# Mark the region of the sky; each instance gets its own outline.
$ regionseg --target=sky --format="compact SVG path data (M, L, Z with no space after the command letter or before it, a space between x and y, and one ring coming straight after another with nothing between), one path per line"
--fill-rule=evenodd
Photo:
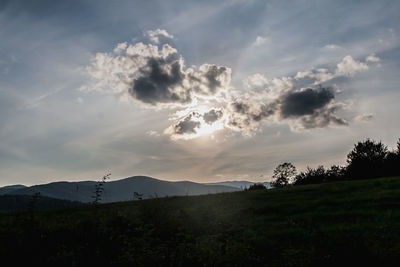
M97 180L110 171L113 180L138 175L146 175L170 181L185 180L200 182L214 182L233 180L269 181L275 167L282 162L292 162L299 171L320 165L345 164L347 154L356 142L369 138L382 141L393 149L400 134L400 87L400 1L388 1L316 1L311 0L281 1L234 0L230 1L94 1L82 0L56 1L0 0L0 185L19 184L31 185L63 180L70 181Z

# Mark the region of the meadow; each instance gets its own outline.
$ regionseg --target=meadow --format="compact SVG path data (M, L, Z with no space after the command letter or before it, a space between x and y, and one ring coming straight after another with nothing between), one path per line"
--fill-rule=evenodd
M331 266L350 265L363 266L395 266L400 260L400 176L374 179L336 182L322 184L290 186L278 189L244 191L209 195L172 197L94 205L87 205L74 208L25 212L0 212L0 255L3 261L17 263L65 266L89 265L180 266Z

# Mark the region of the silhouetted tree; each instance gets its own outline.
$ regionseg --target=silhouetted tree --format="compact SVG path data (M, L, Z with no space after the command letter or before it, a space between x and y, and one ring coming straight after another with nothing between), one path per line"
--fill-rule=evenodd
M395 176L400 175L400 138L397 143L397 148L392 151L388 152L386 158L385 157L384 171L384 175L389 176Z
M291 163L286 162L277 166L272 177L273 179L272 183L270 184L274 187L283 187L293 182L293 180L296 175L297 171L295 166Z
M268 189L261 183L255 183L251 185L250 184L249 188L245 189L246 191L253 190L263 190Z
M104 185L107 179L109 179L111 175L111 173L108 174L102 177L102 179L96 183L95 188L94 195L92 196L93 200L92 204L93 203L95 205L99 203L101 201L103 192L104 190Z
M397 142L397 148L395 152L396 154L400 155L400 137Z
M356 143L353 149L347 156L347 161L348 165L347 170L347 175L353 179L378 177L383 175L383 170L384 164L388 151L387 147L381 142L376 142L368 138L365 141Z
M297 184L313 184L325 182L327 181L327 177L325 169L321 164L318 168L314 169L307 167L307 170L304 172L302 172L295 177L295 179L294 183Z
M331 168L326 171L326 179L329 181L337 181L345 179L346 171L347 171L346 167L341 166L337 165L332 165Z

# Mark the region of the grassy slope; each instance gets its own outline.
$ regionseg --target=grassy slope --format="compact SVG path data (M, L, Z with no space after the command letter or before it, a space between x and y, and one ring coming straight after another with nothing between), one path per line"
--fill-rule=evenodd
M0 256L39 262L69 263L83 265L87 263L133 263L138 266L169 265L249 265L290 266L329 265L336 266L344 263L377 266L390 265L400 261L400 178L382 178L380 179L305 186L265 191L252 191L190 197L177 197L100 205L96 208L85 207L68 210L42 211L30 218L25 214L14 214L4 213L0 215L0 240L2 249Z

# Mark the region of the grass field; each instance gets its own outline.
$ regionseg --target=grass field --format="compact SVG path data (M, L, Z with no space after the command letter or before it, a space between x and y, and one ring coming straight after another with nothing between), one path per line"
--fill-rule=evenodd
M146 266L207 266L220 265L233 266L237 265L260 266L338 266L348 265L363 266L396 266L400 261L400 177L352 181L268 190L260 190L190 197L174 197L108 204L70 209L39 211L33 214L25 213L0 213L0 234L1 250L0 255L3 260L11 259L15 262L54 264L58 266L73 265L103 264Z

